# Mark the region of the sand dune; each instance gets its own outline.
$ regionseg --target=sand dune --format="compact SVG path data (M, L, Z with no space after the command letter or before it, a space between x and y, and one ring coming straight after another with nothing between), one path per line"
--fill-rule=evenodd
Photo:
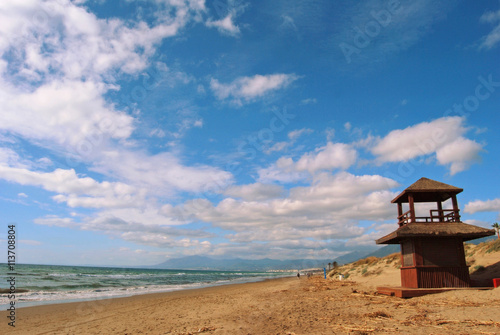
M333 280L338 280L340 274L343 274L345 279L359 283L364 285L368 288L374 289L378 286L401 286L399 269L401 265L400 256L399 252L382 258L371 257L347 264L329 272L328 276ZM470 266L469 270L471 274L471 280L479 286L492 286L492 278L500 278L500 240L494 240L476 245L465 243L466 262Z

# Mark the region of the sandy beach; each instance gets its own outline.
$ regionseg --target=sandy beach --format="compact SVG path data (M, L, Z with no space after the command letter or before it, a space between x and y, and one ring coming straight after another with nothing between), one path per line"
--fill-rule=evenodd
M326 280L319 276L309 278L283 278L254 283L240 284L96 301L20 308L16 312L16 329L7 326L7 311L0 312L1 321L0 333L31 334L348 334L395 333L418 334L500 334L500 289L484 291L455 291L404 300L399 298L377 295L370 286L355 282Z

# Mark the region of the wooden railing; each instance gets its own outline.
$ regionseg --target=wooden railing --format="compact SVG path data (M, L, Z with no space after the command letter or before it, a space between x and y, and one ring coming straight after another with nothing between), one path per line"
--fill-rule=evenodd
M439 222L443 223L454 222L460 222L459 210L447 209L440 210L436 209L430 211L430 217L414 217L414 220L412 220L412 215L411 210L409 210L398 217L398 223L400 227L406 224L414 222L423 223L428 223Z

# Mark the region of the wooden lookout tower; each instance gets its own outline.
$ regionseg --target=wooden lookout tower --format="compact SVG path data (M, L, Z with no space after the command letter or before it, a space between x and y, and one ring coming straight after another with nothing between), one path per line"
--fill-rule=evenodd
M398 222L399 228L393 232L377 240L376 244L401 244L401 288L396 292L383 292L380 287L378 292L405 297L420 295L433 292L424 289L449 288L465 288L471 286L468 268L466 263L463 242L474 239L489 236L495 234L493 230L483 228L463 223L460 219L460 212L457 201L457 196L463 189L422 177L391 201L398 206ZM443 209L443 203L452 208Z

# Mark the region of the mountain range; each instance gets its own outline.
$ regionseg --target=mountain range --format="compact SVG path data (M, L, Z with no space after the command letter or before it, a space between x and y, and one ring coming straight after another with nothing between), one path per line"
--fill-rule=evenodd
M390 245L379 248L368 253L365 251L356 251L346 254L335 259L305 259L283 260L277 260L268 258L255 260L237 258L231 259L218 259L202 256L187 256L179 258L173 258L159 264L148 267L150 268L160 269L199 270L215 270L228 271L232 270L247 271L289 270L293 271L305 269L329 267L328 263L337 262L339 266L346 264L368 257L374 256L380 258L396 252L400 252L400 244ZM494 236L471 241L467 243L478 244L496 238L495 236Z
M169 259L163 263L152 266L150 268L161 269L208 270L216 270L227 271L231 270L250 271L285 270L297 271L295 270L329 267L328 263L336 262L340 265L352 262L370 255L365 252L355 251L344 255L335 259L307 259L277 260L268 258L255 260L237 258L229 259L218 259L202 256L187 256L179 258L175 258Z

